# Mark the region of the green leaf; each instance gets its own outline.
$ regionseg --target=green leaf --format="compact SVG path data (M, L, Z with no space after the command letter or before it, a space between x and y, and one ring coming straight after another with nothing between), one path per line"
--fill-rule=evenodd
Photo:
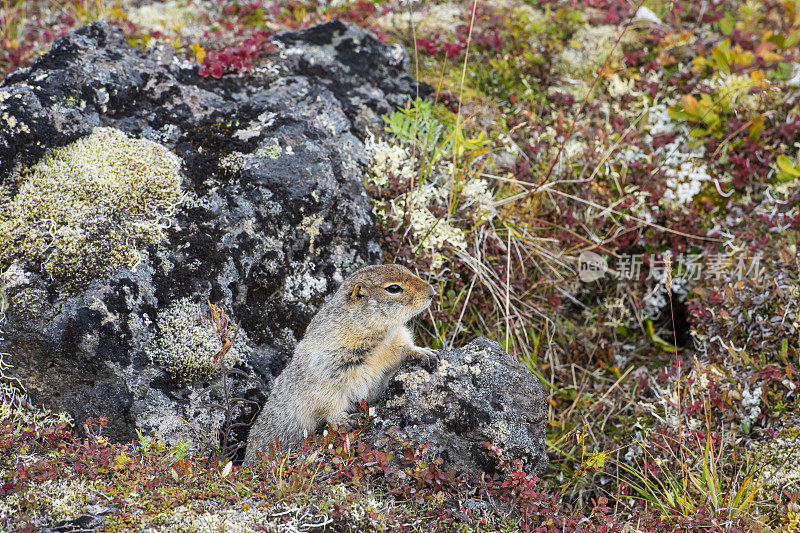
M732 34L735 24L736 19L733 13L729 9L726 13L723 19L720 20L719 25L720 30L723 35L728 36Z
M718 114L710 111L705 114L703 118L703 122L707 125L709 130L712 130L713 128L721 126L721 120Z
M787 49L792 47L800 41L800 29L798 29L793 31L788 35L784 41L782 48Z
M728 58L724 52L718 48L712 50L712 54L717 64L720 71L726 74L730 74L730 64Z
M779 169L782 171L795 177L800 177L800 168L797 168L791 158L785 155L779 155L776 162Z
M655 333L652 320L645 320L645 329L646 335L648 339L653 345L662 350L671 353L675 353L676 349L674 344L668 342L661 338Z
M791 63L780 62L774 70L770 71L769 79L773 81L785 81L791 78L793 69Z
M700 102L702 103L700 107L701 111L706 110L715 106L715 102L712 96L706 93L701 94Z
M749 136L752 140L757 141L760 137L759 133L765 129L765 123L764 116L763 114L754 118L749 129Z
M781 34L776 34L771 36L767 39L767 42L770 42L776 45L781 48L785 48L784 45L786 38L787 37Z
M677 106L673 106L668 108L668 113L670 117L674 120L681 121L686 121L691 120L690 115Z

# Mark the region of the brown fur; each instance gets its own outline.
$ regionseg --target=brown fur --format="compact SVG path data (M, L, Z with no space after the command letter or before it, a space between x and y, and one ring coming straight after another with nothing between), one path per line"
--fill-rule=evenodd
M433 287L404 267L391 264L364 267L344 281L312 320L303 338L296 348L292 360L276 380L268 400L251 428L244 463L253 464L259 450L267 450L276 438L284 449L300 441L304 431L315 432L325 421L337 424L345 422L360 400L373 401L382 393L391 378L409 356L428 362L437 359L433 350L414 346L412 332L406 325L409 320L429 306L435 293ZM386 291L394 284L403 290L395 294Z

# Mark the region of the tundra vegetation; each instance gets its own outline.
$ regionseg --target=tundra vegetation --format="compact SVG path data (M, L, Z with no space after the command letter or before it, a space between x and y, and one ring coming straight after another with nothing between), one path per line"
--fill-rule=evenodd
M144 436L137 443L112 443L102 436L103 419L85 421L86 437L78 437L66 419L29 412L22 387L3 364L0 513L14 528L79 517L98 504L113 508L104 528L227 529L258 523L266 528L350 530L383 529L513 531L791 531L800 528L800 332L797 240L800 224L800 4L797 0L591 1L542 0L261 2L178 0L155 3L92 0L4 1L0 10L0 76L26 66L63 33L102 16L123 28L132 47L168 43L205 77L249 76L277 50L267 41L271 34L336 18L355 23L409 50L411 73L431 89L386 117L383 131L363 132L373 155L363 181L373 201L385 259L405 264L438 286L439 301L416 326L419 344L448 349L485 334L525 364L549 391L548 471L537 480L497 453L498 472L478 480L458 477L411 445L375 450L359 440L360 429L325 432L285 459L243 468ZM0 257L38 254L49 233L17 235L24 205L8 204L0 214ZM159 239L158 219L146 220L110 244L114 264L135 261L135 243ZM14 174L34 194L72 161L65 155ZM81 247L80 232L98 225L87 216L60 221L64 246ZM163 180L146 212L168 211L179 191ZM70 270L67 260L49 263L54 278ZM131 143L113 132L100 131L103 142Z

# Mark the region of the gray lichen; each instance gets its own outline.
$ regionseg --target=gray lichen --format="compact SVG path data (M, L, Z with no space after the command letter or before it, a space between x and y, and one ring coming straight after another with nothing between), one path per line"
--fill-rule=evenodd
M429 444L431 453L440 454L449 468L477 475L491 467L492 462L485 450L484 442L492 442L510 459L521 459L527 470L541 472L547 461L544 447L545 399L541 386L525 367L503 352L497 343L481 338L452 352L439 351L439 364L432 373L416 365L401 369L390 384L384 403L378 403L372 426L367 431L367 440L378 444L396 439Z

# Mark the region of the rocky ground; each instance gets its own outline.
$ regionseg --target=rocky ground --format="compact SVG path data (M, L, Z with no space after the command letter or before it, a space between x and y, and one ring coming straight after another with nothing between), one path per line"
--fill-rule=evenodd
M0 100L0 263L4 273L2 369L2 522L4 529L86 529L287 530L455 529L565 531L788 531L800 528L800 415L800 331L797 240L800 227L800 8L794 1L592 2L203 2L16 1L3 3ZM460 379L479 390L504 383L498 405L546 423L547 469L536 473L502 434L489 435L478 455L491 476L459 475L440 447L418 446L411 440L441 427L463 434L448 416L393 438L374 436L398 411L364 412L360 428L330 428L289 458L246 469L229 463L214 439L202 448L192 428L216 431L248 417L253 407L242 404L213 414L191 392L222 382L259 402L321 299L348 269L382 255L417 271L439 288L439 303L416 327L419 343L451 351L482 335L497 342L543 385L546 404L520 405L514 380L477 378L491 369L455 356L462 368L431 379ZM97 182L89 180L72 205L61 206L63 181L103 147L122 153L150 153L142 164L158 170L144 197L118 167L114 201L98 201ZM227 362L248 362L257 385L238 375L220 379L208 362L228 339ZM440 399L414 389L416 370L404 369L389 394L430 406ZM64 378L84 386L55 402L49 393ZM231 316L203 322L208 300ZM102 17L111 25L92 26L57 42L59 36Z

